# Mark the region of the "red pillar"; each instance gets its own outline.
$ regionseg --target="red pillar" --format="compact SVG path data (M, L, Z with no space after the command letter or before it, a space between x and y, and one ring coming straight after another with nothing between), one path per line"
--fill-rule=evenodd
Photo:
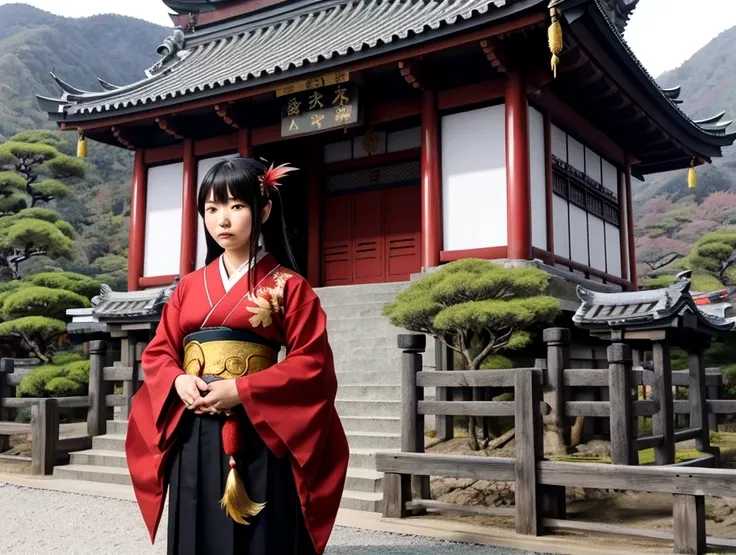
M238 132L238 152L241 157L252 157L252 147L250 139L250 132L248 128L241 128Z
M555 266L554 251L554 205L553 182L552 160L551 139L552 128L551 119L551 115L548 110L544 112L544 137L545 159L545 206L546 220L547 250L550 254L547 263L552 266Z
M509 72L506 79L505 96L506 136L507 213L508 257L512 259L531 259L531 205L530 164L528 126L528 106L525 80L523 74L516 72Z
M183 147L183 175L182 198L182 221L181 244L179 276L182 277L194 271L196 263L197 235L197 165L194 153L194 147L192 139L185 139Z
M144 258L146 211L147 177L147 169L144 159L144 150L138 149L135 154L129 229L129 256L128 279L128 291L135 291L139 289L139 280L143 276Z
M626 190L627 227L629 267L629 275L633 291L638 291L638 280L636 263L635 240L634 233L632 192L631 171L631 163L629 158L627 157L625 172Z
M421 201L422 227L421 262L423 269L439 266L439 255L441 247L441 205L439 133L439 127L437 105L437 96L435 91L423 90L421 104L421 121L422 133L421 156Z
M307 177L307 208L308 218L307 241L307 278L310 285L318 288L321 284L321 217L323 170L323 145L315 141L312 145L310 156L309 173Z

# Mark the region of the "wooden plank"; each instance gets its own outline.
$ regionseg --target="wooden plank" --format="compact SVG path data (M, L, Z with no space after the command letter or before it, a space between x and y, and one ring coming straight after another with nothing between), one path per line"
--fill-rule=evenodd
M736 414L736 400L709 400L707 403L708 412L716 414Z
M664 493L676 493L724 497L736 497L736 471L705 468L690 468L684 469L671 466L660 467L656 466L624 466L593 463L574 463L547 461L540 461L538 465L539 469L539 483L544 484L597 489L612 489Z
M407 516L406 504L412 500L410 475L389 473L384 475L383 480L383 492L384 496L383 509L382 513L384 517L395 518L403 518Z
M133 367L122 366L120 367L105 367L103 371L103 379L106 381L121 381L132 380Z
M453 401L449 402L433 401L420 401L418 404L418 410L419 414L465 416L514 416L515 401L510 401L489 402L481 401Z
M454 351L438 338L435 338L435 370L439 372L454 371ZM454 438L454 420L453 416L436 416L436 426L437 438L441 441L447 441ZM453 393L452 389L445 387L437 387L435 396L437 401L453 401Z
M482 480L514 481L515 477L514 458L499 458L480 456L441 455L424 453L378 453L376 455L376 468L379 472L401 474L410 474L426 476L439 476L457 478L470 478Z
M106 433L106 385L103 374L103 361L107 348L105 341L90 341L90 369L88 390L90 399L87 421L88 429L88 433L91 437L102 435Z
M632 397L631 370L632 361L630 348L626 345L619 343L614 343L608 347L607 352L609 364L610 422L611 452L612 464L629 465L638 464L638 452L632 449L632 439L634 438Z
M74 396L72 397L64 397L56 398L59 408L80 408L89 406L89 396ZM45 398L10 398L4 400L4 406L11 408L25 408L32 407Z
M110 394L105 396L105 407L109 407L124 406L127 404L127 396L124 394Z
M14 462L32 462L32 457L29 456L13 455L0 454L0 460L4 460Z
M610 401L569 401L565 403L566 408L565 411L568 416L610 417Z
M679 462L668 466L673 467L690 467L711 468L715 468L715 458L711 453L705 456L700 458Z
M0 435L15 435L22 434L31 433L32 427L30 423L2 422L0 422Z
M637 451L643 450L656 447L662 444L664 439L662 435L654 435L650 436L638 438L634 440L635 447Z
M608 376L609 371L606 369L565 369L563 375L564 385L570 387L580 387L584 386L593 387L606 387L609 385Z
M673 400L670 351L670 347L668 341L657 341L652 346L655 383L652 387L652 400L658 402L660 409L652 418L652 435L663 435L663 444L655 448L655 464L660 465L666 465L674 463L675 453Z
M647 417L652 416L658 413L660 408L658 402L654 400L642 400L638 401L633 401L633 413L635 417Z
M417 384L421 387L513 387L515 373L520 370L530 370L518 368L520 369L502 370L451 371L426 371L420 372L417 376ZM537 372L541 375L541 369L529 369Z
M57 451L69 453L70 452L86 450L92 448L92 438L86 434L82 436L76 436L60 438L57 443Z
M702 430L699 428L692 428L688 429L682 430L674 432L674 441L677 442L686 441L700 437L702 434Z
M535 383L535 376L530 370L516 372L515 394L515 418L516 440L515 475L515 500L516 510L515 527L517 533L536 536L542 534L540 503L541 498L538 494L537 461L542 455L542 442L541 415L539 411L541 398L541 384ZM558 386L562 384L562 372L560 372Z
M674 494L673 517L674 545L674 552L680 554L702 555L706 553L706 529L704 495L688 495Z
M704 349L697 352L693 352L689 353L689 369L688 374L689 382L688 399L690 411L690 428L699 432L692 438L696 440L695 445L698 451L706 453L710 451L710 440L708 411L706 395L706 370L704 356Z
M59 436L58 404L56 398L40 399L32 408L31 414L32 436L32 454L31 473L35 475L52 475L56 456L56 446Z
M564 452L566 446L570 446L570 426L567 420L566 392L564 387L565 373L570 364L570 330L565 328L548 328L543 331L543 339L547 346L547 367L546 378L543 388L543 401L550 409L543 419L543 425L545 430L543 452Z
M515 508L511 507L497 507L475 506L468 506L449 503L443 503L432 500L413 500L407 504L407 509L418 509L416 508L445 511L452 511L465 514L469 514L491 516L497 516L514 517L516 512Z
M610 534L672 541L673 537L672 533L668 531L661 531L643 528L622 527L604 523L592 522L587 522L575 520L545 518L543 521L544 526L548 528L571 530Z

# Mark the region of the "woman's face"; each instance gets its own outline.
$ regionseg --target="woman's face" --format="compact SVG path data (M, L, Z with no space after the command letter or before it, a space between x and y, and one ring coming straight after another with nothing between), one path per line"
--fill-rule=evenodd
M215 202L212 191L209 198L205 204L204 215L205 226L218 245L227 251L233 251L248 250L250 246L252 227L252 210L245 202L230 197L226 205ZM270 214L271 202L269 201L262 214L262 223L266 220Z

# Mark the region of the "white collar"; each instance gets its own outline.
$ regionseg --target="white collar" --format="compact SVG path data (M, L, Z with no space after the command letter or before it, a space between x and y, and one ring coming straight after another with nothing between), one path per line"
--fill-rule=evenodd
M219 267L221 279L226 292L229 292L232 287L245 275L246 275L253 265L254 259L249 260L229 276L225 270L224 253L220 256ZM258 250L254 260L256 265L266 255L266 251L262 234L260 234L258 244Z

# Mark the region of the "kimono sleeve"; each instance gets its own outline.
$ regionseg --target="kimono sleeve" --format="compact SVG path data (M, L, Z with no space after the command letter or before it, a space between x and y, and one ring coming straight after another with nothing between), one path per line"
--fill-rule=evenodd
M302 283L291 292L283 324L288 353L284 359L265 371L237 379L239 396L251 422L271 451L277 456L283 456L288 449L303 469L309 460L320 456L334 416L334 402L337 386L331 349L328 342L325 313L321 307L319 299L306 282Z
M155 336L142 353L141 362L145 382L149 391L152 414L157 428L164 424L167 411L167 402L170 397L176 377L183 374L182 365L182 356L184 333L180 324L180 312L182 304L183 288L183 281L176 288L169 301L163 308L161 318Z

